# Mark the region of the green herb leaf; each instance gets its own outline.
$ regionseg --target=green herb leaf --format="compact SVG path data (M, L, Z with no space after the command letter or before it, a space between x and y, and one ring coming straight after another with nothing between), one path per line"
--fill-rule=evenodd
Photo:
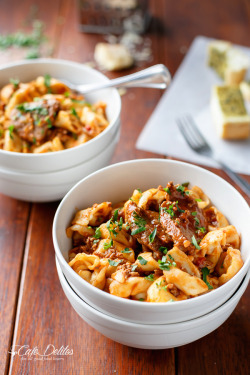
M150 235L149 236L149 241L151 244L154 240L157 232L157 228L154 228L154 229Z
M52 128L53 126L51 121L49 117L48 117L45 119L48 125L47 126L48 128Z
M149 262L142 257L143 256L138 256L138 258L137 258L139 261L141 265L145 265Z
M113 217L115 222L116 220L117 222L118 216L118 211L120 210L116 209L114 212Z
M144 219L140 216L134 211L133 210L133 215L135 224L140 227L143 226L147 225L146 224L146 220Z
M185 182L181 184L183 185L181 186L188 187L189 186L189 182Z
M194 217L195 216L197 215L197 211L195 211L191 213Z
M167 254L168 250L166 247L161 246L159 249L159 251L164 252L162 253Z
M191 240L193 245L197 248L196 249L200 250L201 249L197 242L197 241L194 235L193 235Z
M171 192L169 188L167 187L162 189L169 194L170 196L171 194Z
M72 108L71 110L71 114L75 116L75 117L79 119L79 117L75 109L76 108Z
M125 249L120 252L125 253L127 253L125 254L132 253L132 252L127 246Z
M50 91L51 93L51 86L50 88L51 84L51 76L49 74L45 74L44 77L44 84L46 87L49 93Z
M146 228L144 227L140 227L136 229L132 231L131 230L131 234L132 236L140 233L146 230Z
M106 250L110 248L113 244L113 240L112 239L108 242L105 242L104 245L104 249Z
M150 274L150 275L144 277L145 279L150 281L154 281L154 274Z
M115 261L108 259L109 265L114 266L118 266L119 264L120 262L121 264L121 260Z
M176 201L176 206L178 211L182 213L186 212L184 211L186 210L182 210L178 205L178 201Z
M206 233L206 231L205 227L199 227L198 226L197 231L203 232L201 233Z
M170 205L168 209L164 207L164 211L168 213L172 219L174 218L175 214L173 210L173 205L174 204Z
M203 267L205 268L202 268L203 281L205 282L208 287L209 290L213 289L212 285L207 281L207 274L208 276L210 272L208 268L207 267Z
M198 198L196 198L195 201L200 202L202 202L202 199Z
M94 238L98 239L102 237L101 235L101 231L99 226L97 229L96 227Z
M16 90L18 87L20 82L19 79L16 79L10 78L9 82L10 80L10 82L14 87Z
M142 190L138 188L135 190L140 191L138 192L142 194Z
M137 268L137 264L135 264L131 267L131 271L134 272L135 272L135 271Z
M177 186L176 190L178 191L183 195L184 195L185 189L183 185L178 185L180 186Z
M10 125L8 128L10 137L12 140L14 139L13 134L15 128L14 125Z

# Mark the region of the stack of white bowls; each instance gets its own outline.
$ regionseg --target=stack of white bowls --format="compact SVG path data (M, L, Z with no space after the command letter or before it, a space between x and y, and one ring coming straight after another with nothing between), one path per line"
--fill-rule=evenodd
M78 183L64 198L60 204L56 213L53 225L53 239L56 256L57 270L62 287L66 296L77 313L90 325L106 336L120 343L134 347L149 349L158 349L169 348L189 343L206 335L221 325L229 316L237 305L249 282L250 246L250 236L249 232L250 212L249 206L240 194L228 183L216 175L204 169L186 163L157 159L148 159L124 162L107 167L90 175ZM165 186L169 180L179 184L189 180L191 185L199 185L211 200L214 205L226 216L230 224L235 225L241 236L241 251L244 265L236 275L224 285L202 296L183 301L163 303L148 303L119 298L96 288L81 278L68 264L68 252L72 246L71 240L66 235L66 230L75 214L76 209L83 209L104 201L115 203L129 198L136 187L144 190L161 185Z
M110 161L119 139L120 129L120 122L121 100L119 95L116 89L105 89L88 95L86 100L91 103L102 101L107 104L107 116L110 123L108 127L99 135L86 143L70 149L51 153L37 154L27 154L5 151L0 149L0 192L15 198L24 200L41 202L46 201L53 201L62 198L71 187L82 178L95 171L107 165ZM11 78L18 79L22 82L28 82L46 74L58 79L67 81L75 84L92 83L106 81L109 79L97 71L81 64L63 60L51 59L38 59L33 61L22 61L6 65L0 66L0 88L7 84Z

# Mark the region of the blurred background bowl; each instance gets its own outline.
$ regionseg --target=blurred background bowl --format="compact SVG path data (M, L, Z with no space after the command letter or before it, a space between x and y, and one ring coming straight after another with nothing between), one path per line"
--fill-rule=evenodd
M11 152L0 149L0 192L11 196L15 198L33 201L50 201L61 198L75 183L88 174L108 164L114 151L119 136L120 124L121 98L116 89L107 89L94 92L86 96L86 100L91 103L102 101L107 104L106 112L109 123L108 127L96 137L81 145L65 150L40 154ZM52 59L39 59L32 61L21 61L10 64L4 65L0 67L0 88L9 82L10 78L18 79L22 82L28 82L38 77L47 74L62 81L65 80L77 84L101 82L109 79L99 72L82 64L64 60ZM34 174L43 174L38 177Z
M61 269L58 261L56 260L57 271L61 285L66 297L74 309L83 320L106 337L125 345L137 348L150 349L164 349L171 348L187 344L199 339L213 331L226 321L236 307L248 284L250 276L250 270L247 274L235 293L226 302L216 309L207 314L191 320L183 322L168 324L141 324L124 321L107 315L95 309L82 300L69 285Z
M182 162L160 159L144 159L124 162L107 167L92 174L82 180L73 188L69 191L60 204L55 215L53 226L53 242L57 258L64 274L71 286L81 298L94 308L104 313L117 318L132 322L147 324L160 324L181 322L199 317L217 308L233 295L249 268L250 260L250 237L249 233L250 209L243 197L226 181L214 174L202 168ZM127 199L131 196L135 188L140 188L142 191L160 185L165 186L169 180L176 184L189 181L191 185L197 185L203 189L213 203L226 217L230 224L234 225L241 236L241 252L244 264L238 273L224 285L202 296L174 303L144 303L115 296L105 292L93 286L81 278L68 264L68 252L72 247L72 240L66 236L66 229L70 224L77 210L90 207L95 203L106 201L114 203Z

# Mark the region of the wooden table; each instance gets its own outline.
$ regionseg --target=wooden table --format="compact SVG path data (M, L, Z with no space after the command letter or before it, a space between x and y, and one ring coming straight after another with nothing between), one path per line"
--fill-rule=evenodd
M89 374L169 374L180 374L247 375L249 368L247 346L249 342L249 325L250 289L246 292L230 318L214 332L194 343L173 349L153 351L130 348L109 340L87 325L74 311L65 297L60 287L55 267L55 261L51 235L51 228L54 214L59 202L39 204L24 202L0 195L0 245L1 257L0 288L0 374ZM194 37L198 35L202 35L229 40L238 44L250 46L250 4L248 0L190 1L157 0L150 2L150 8L153 19L151 27L146 36L152 40L153 58L150 64L165 63L173 75L176 71ZM35 1L0 0L0 33L14 32L23 25L23 20L29 18L38 9L37 17L46 23L46 33L54 45L53 56L83 62L92 61L95 43L103 40L103 36L80 33L77 28L77 17L75 3L67 0ZM135 149L135 142L144 125L154 109L161 95L157 90L134 89L122 97L122 129L121 138L111 163L137 158L164 157ZM12 345L26 345L33 350L37 346L41 352L50 344L58 348L67 346L73 350L73 355L57 361L40 361L24 359L19 355L12 356L8 353ZM0 63L19 58L17 50L11 54L0 51ZM223 171L211 170L232 183ZM109 78L117 77L118 73L109 73Z

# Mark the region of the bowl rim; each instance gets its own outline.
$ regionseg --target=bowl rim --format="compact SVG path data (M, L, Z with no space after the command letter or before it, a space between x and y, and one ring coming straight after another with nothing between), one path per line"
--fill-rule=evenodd
M126 306L142 306L142 302L134 300L126 299L119 297L103 291L90 284L79 276L69 265L62 254L58 243L56 230L58 218L65 201L66 201L74 190L86 180L91 178L101 172L102 173L108 170L118 168L123 165L147 163L178 164L189 168L193 168L196 170L209 175L227 185L227 188L233 191L241 200L244 205L248 207L250 218L250 208L246 201L240 193L228 182L214 173L206 169L190 163L174 160L155 158L151 158L147 159L137 159L125 161L110 165L90 174L81 180L68 191L58 206L54 217L52 229L52 234L54 249L59 262L65 266L72 278L86 287L91 289L94 288L93 291L97 296L102 296L109 302L115 301L120 304L124 304ZM240 273L244 275L248 272L250 261L250 254L243 265L243 266L236 275L225 284L208 293L198 296L198 297L181 301L177 301L179 307L187 308L187 304L195 306L208 298L213 298L207 296L212 296L216 295L222 291L225 285L231 285L235 277ZM153 302L151 303L144 303L142 308L152 311L159 308L164 307L171 310L176 308L176 303L171 304L164 302Z
M57 151L53 153L44 153L40 154L30 153L23 153L12 151L7 151L0 148L0 154L6 155L6 157L12 155L13 158L18 156L27 159L33 157L37 159L45 158L49 155L53 157L52 155L61 155L63 152L63 155L67 156L67 153L73 152L73 150L86 147L86 146L95 142L102 137L113 128L116 123L119 119L121 111L121 98L117 89L115 88L108 88L107 90L112 91L118 101L118 108L116 108L116 112L114 117L112 121L110 121L108 126L99 134L85 143L76 146L68 149ZM63 59L49 58L38 58L34 61L26 60L20 60L13 62L0 65L0 73L6 69L26 65L36 65L40 64L49 65L58 65L58 64L69 67L69 66L84 69L88 72L94 72L104 81L109 81L109 78L102 73L95 69L82 63Z
M175 325L179 329L186 327L186 329L191 328L195 324L199 325L203 325L203 320L210 317L210 319L216 318L217 313L223 314L224 310L233 304L238 295L243 291L242 295L247 287L249 282L250 276L250 269L246 274L235 292L227 301L214 310L201 316L189 320L176 323L154 324L137 323L124 320L106 314L89 305L88 303L81 299L78 295L72 288L69 284L60 266L58 259L55 256L56 267L59 279L62 280L65 287L68 291L79 304L84 304L85 306L90 312L95 311L95 313L98 317L103 318L107 321L115 323L120 324L125 327L136 328L146 328L160 329L164 326L172 327L173 329ZM65 295L67 299L69 298Z

